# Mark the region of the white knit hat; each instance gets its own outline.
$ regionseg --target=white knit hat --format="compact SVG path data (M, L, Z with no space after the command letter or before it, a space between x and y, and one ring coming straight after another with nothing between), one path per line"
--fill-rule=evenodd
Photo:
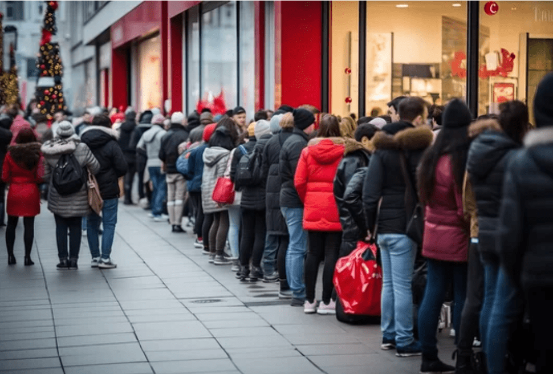
M56 134L61 138L65 138L70 137L75 134L75 131L73 126L70 122L66 121L63 121L58 124L58 126L56 130Z
M185 117L183 113L181 112L174 112L171 117L171 123L180 124L182 125Z

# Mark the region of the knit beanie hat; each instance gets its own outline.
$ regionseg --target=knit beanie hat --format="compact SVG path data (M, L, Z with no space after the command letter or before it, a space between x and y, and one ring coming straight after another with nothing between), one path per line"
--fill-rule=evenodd
M57 128L56 133L60 138L65 138L70 137L75 134L75 133L74 129L71 123L67 121L63 121L59 123Z
M155 114L152 118L152 122L150 123L154 124L163 125L164 121L165 121L165 117L163 115L159 114Z
M214 123L207 125L204 130L203 133L202 139L207 143L210 139L212 135L215 130L216 124Z
M210 112L205 112L200 114L200 123L203 125L207 125L214 122L212 113Z
M273 116L270 121L270 131L274 134L278 133L281 129L280 125L280 121L284 115L282 114L278 114L280 115L273 115Z
M183 123L184 118L184 114L181 112L174 112L171 117L171 123L180 124L182 125Z
M251 137L255 136L255 122L253 122L248 126L247 130L248 132L248 136Z
M294 119L294 126L303 131L315 122L315 118L313 114L309 111L305 109L296 109L292 112Z
M454 99L449 102L444 111L442 116L443 128L456 128L467 127L472 121L472 116L469 109L466 104L462 101L458 99Z
M270 123L266 120L259 120L255 125L255 129L254 131L256 139L259 140L263 135L267 134L271 134L270 125Z
M548 73L538 85L534 100L534 114L536 127L540 127L553 126L553 73Z
M381 129L387 124L386 120L382 119L384 118L377 117L368 122L368 124L371 124Z

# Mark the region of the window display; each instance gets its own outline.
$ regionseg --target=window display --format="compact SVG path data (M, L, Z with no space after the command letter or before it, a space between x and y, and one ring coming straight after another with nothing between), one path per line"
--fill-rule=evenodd
M161 108L162 102L161 71L161 43L159 35L145 40L138 44L138 65L139 71L138 104L138 110L141 111L156 107Z

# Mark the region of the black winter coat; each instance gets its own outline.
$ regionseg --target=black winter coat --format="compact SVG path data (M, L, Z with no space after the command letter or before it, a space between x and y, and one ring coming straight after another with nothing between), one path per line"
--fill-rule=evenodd
M126 162L130 165L136 163L136 147L139 139L141 135L141 133L134 121L127 120L121 124L120 129L120 133L118 141L120 147L125 157Z
M499 211L503 194L503 185L505 168L510 157L516 149L522 146L500 131L486 131L477 137L472 143L470 147L467 162L467 167L476 200L479 230L479 243L478 248L484 261L497 264L499 260L496 247L496 240Z
M513 154L506 168L503 189L503 197L500 213L497 244L501 264L511 278L525 287L549 288L553 287L553 170L553 127L546 127L530 132L524 140L524 148Z
M342 231L342 251L349 252L352 246L355 248L356 242L363 237L366 232L363 234L345 205L344 201L346 189L355 172L360 168L367 167L370 159L370 155L359 142L347 141L345 148L345 155L338 167L334 181L333 190L335 199L338 209Z
M100 164L100 171L95 175L100 189L101 196L104 200L118 198L120 195L118 179L126 174L128 167L121 149L117 141L117 132L109 128L97 126L88 126L83 131L81 135L81 141L88 145L90 149Z
M308 140L308 135L303 131L294 127L292 131L292 134L284 143L281 150L279 164L279 173L282 182L280 194L280 207L297 208L303 208L303 204L295 188L294 182L295 174L302 150L307 146Z
M242 191L241 203L240 204L241 208L250 210L263 211L266 209L266 178L261 178L261 182L256 185L252 185L244 187ZM263 154L263 150L269 140L272 136L272 134L267 134L260 137L256 142L253 152L257 152L261 155Z
M279 164L281 148L284 143L292 134L292 129L284 129L279 133L274 135L267 143L263 152L263 177L266 181L266 221L267 233L271 235L288 235L288 231L286 223L280 209L280 202L281 180L279 172Z
M171 124L171 126L167 133L162 137L159 155L159 159L165 163L165 169L166 173L171 174L178 173L176 166L176 162L179 156L178 149L179 145L188 139L189 134L183 126L179 124Z
M401 170L400 152L404 153L407 159L412 181L416 181L416 170L425 149L432 144L433 134L429 127L420 127L416 128L410 123L401 121L384 126L382 131L378 132L372 140L376 149L371 157L363 188L363 203L368 229L373 230L375 226L377 214L378 214L378 233L384 233L405 234L407 223L410 218L414 207L406 207L405 201L406 195L406 184ZM381 198L380 212L378 213L378 205Z
M0 175L1 175L3 168L4 159L7 153L7 149L10 143L12 138L12 134L10 130L6 129L7 128L0 127Z
M360 235L359 239L363 239L366 235L368 228L363 208L363 203L362 199L364 182L368 168L369 167L362 167L357 170L351 178L344 192L343 204L345 209L347 210L353 221L353 225L357 226Z
M239 162L243 155L242 151L236 150L234 154L233 158L231 162L231 166L230 177L232 182L235 183L235 179L237 167ZM249 141L241 145L246 149L248 155L252 153L257 143L255 136L249 138ZM244 189L236 186L237 191L241 191Z

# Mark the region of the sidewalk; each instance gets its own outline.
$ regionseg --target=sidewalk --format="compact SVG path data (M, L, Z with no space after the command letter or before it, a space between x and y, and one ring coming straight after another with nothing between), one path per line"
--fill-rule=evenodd
M54 219L43 202L41 215L37 217L35 229L34 267L23 267L23 239L22 222L18 227L16 245L17 266L8 266L3 230L1 230L0 271L0 372L39 374L80 374L97 373L110 374L183 373L304 374L319 373L338 374L361 373L419 373L421 357L397 358L394 351L380 351L380 326L351 326L338 322L334 316L305 315L302 308L294 308L279 300L277 284L241 284L227 266L218 267L209 263L199 248L194 248L192 234L172 234L168 225L150 221L143 209L119 205L118 223L112 258L118 265L117 270L90 269L90 254L84 237L78 271L58 271ZM439 338L442 360L450 363L453 341L444 331Z

